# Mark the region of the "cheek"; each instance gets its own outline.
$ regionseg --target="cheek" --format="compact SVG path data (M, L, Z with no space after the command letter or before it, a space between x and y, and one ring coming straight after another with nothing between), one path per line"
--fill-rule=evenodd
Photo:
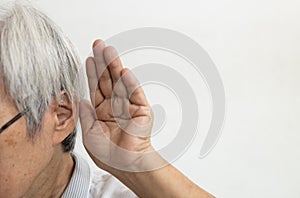
M41 134L35 139L34 143L28 139L24 132L19 131L11 132L12 133L6 132L11 135L6 137L1 137L0 144L0 197L12 197L12 195L19 197L23 195L30 187L34 181L47 165L51 159L53 151L51 144L48 139Z

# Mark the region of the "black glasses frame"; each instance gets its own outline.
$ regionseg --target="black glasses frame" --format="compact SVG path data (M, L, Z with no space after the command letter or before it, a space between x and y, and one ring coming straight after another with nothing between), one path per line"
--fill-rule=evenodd
M29 108L27 108L21 112L14 117L5 124L0 128L0 134L6 129L22 117L29 111Z

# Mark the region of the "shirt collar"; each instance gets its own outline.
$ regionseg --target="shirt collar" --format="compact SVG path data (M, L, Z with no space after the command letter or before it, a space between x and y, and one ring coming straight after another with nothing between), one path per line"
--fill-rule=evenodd
M75 198L73 197L80 198L85 198L88 196L90 181L90 168L86 161L80 157L80 156L75 153L72 153L72 156L75 162L75 166L72 177L67 187L62 196L62 198Z

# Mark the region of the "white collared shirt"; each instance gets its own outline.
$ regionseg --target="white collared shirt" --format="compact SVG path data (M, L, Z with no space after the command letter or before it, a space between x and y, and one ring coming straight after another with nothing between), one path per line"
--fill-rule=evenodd
M129 198L138 197L134 193L117 179L110 174L100 170L93 170L85 160L76 153L72 153L73 158L75 162L75 166L72 177L65 191L62 196L62 198L118 198L120 197L125 198Z

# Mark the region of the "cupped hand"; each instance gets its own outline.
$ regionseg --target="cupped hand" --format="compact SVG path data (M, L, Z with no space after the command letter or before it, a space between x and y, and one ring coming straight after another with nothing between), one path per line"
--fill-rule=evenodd
M83 99L80 103L80 117L83 136L83 142L86 149L96 164L101 168L108 171L113 168L131 171L135 171L141 166L141 162L145 153L153 152L154 150L151 144L150 137L153 121L153 117L151 112L151 108L146 98L144 93L137 80L131 71L123 67L120 59L116 51L113 47L106 47L103 41L95 40L93 47L93 57L89 57L86 62L86 71L88 79L91 102Z

